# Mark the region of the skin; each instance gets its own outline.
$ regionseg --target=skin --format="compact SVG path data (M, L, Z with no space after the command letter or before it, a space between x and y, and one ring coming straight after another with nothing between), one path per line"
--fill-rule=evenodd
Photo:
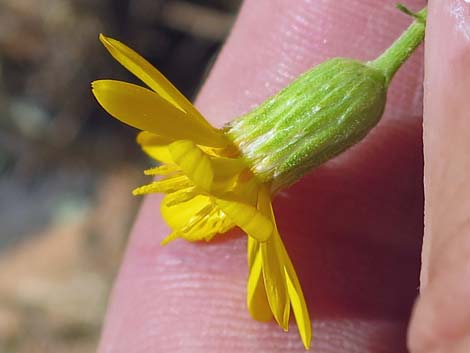
M423 187L422 98L423 48L419 49L398 73L390 89L388 106L382 121L364 141L307 176L302 181L278 194L274 205L280 231L299 275L313 320L313 352L331 353L407 352L407 341L411 352L468 352L470 319L470 222L470 178L469 139L470 43L448 6L464 1L429 0L430 11L426 47L424 129L425 182ZM117 279L103 330L99 353L202 352L304 352L294 323L286 334L275 323L257 323L250 318L245 303L247 270L246 259L246 237L235 231L208 244L193 244L178 240L163 248L158 244L169 232L159 215L160 196L152 195L145 200L135 223L121 270ZM231 34L199 96L197 106L210 121L218 126L249 110L286 85L302 72L330 57L343 56L367 60L374 58L410 23L411 19L394 9L394 1L360 0L246 0ZM424 193L427 199L420 288L421 247L423 236ZM426 2L409 0L406 4L413 9L420 9ZM412 314L413 302L420 292Z

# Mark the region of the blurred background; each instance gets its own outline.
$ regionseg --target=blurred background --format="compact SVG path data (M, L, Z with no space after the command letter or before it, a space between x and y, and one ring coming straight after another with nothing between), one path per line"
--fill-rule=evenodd
M63 352L84 353L95 352L110 289L121 259L129 230L141 199L131 197L130 189L148 180L142 176L142 170L151 164L133 141L137 132L110 118L98 106L90 92L90 81L102 78L112 78L136 82L123 68L110 57L98 41L98 34L102 32L124 42L142 54L163 72L186 95L193 98L230 28L242 0L0 0L0 353L58 353Z

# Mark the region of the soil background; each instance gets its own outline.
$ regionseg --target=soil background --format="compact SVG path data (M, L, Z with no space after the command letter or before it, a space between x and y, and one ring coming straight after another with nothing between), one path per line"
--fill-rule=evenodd
M108 117L91 95L90 82L96 79L110 78L138 82L109 56L98 40L100 32L124 42L139 52L158 68L189 98L193 98L230 29L242 0L0 0L0 353L90 353L95 352L112 282L118 270L128 233L140 201L131 195L131 189L148 180L142 174L142 170L152 165L135 143L136 131Z

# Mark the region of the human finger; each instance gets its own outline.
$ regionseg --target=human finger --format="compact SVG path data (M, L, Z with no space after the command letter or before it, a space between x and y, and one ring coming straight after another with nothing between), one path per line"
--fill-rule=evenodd
M470 352L470 346L470 188L470 139L470 102L467 95L470 90L470 4L463 0L430 1L427 33L424 130L425 174L425 235L424 239L420 297L416 305L409 334L410 347L413 353L430 352Z

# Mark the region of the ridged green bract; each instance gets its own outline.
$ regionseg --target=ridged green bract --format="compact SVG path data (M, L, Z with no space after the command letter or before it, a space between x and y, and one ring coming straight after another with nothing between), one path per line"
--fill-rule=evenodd
M380 120L385 107L387 87L386 78L382 72L361 62L349 59L335 58L322 63L305 73L283 90L246 115L233 121L227 128L226 132L239 148L254 173L264 182L272 182L272 190L291 184L312 168L316 167L360 141Z

